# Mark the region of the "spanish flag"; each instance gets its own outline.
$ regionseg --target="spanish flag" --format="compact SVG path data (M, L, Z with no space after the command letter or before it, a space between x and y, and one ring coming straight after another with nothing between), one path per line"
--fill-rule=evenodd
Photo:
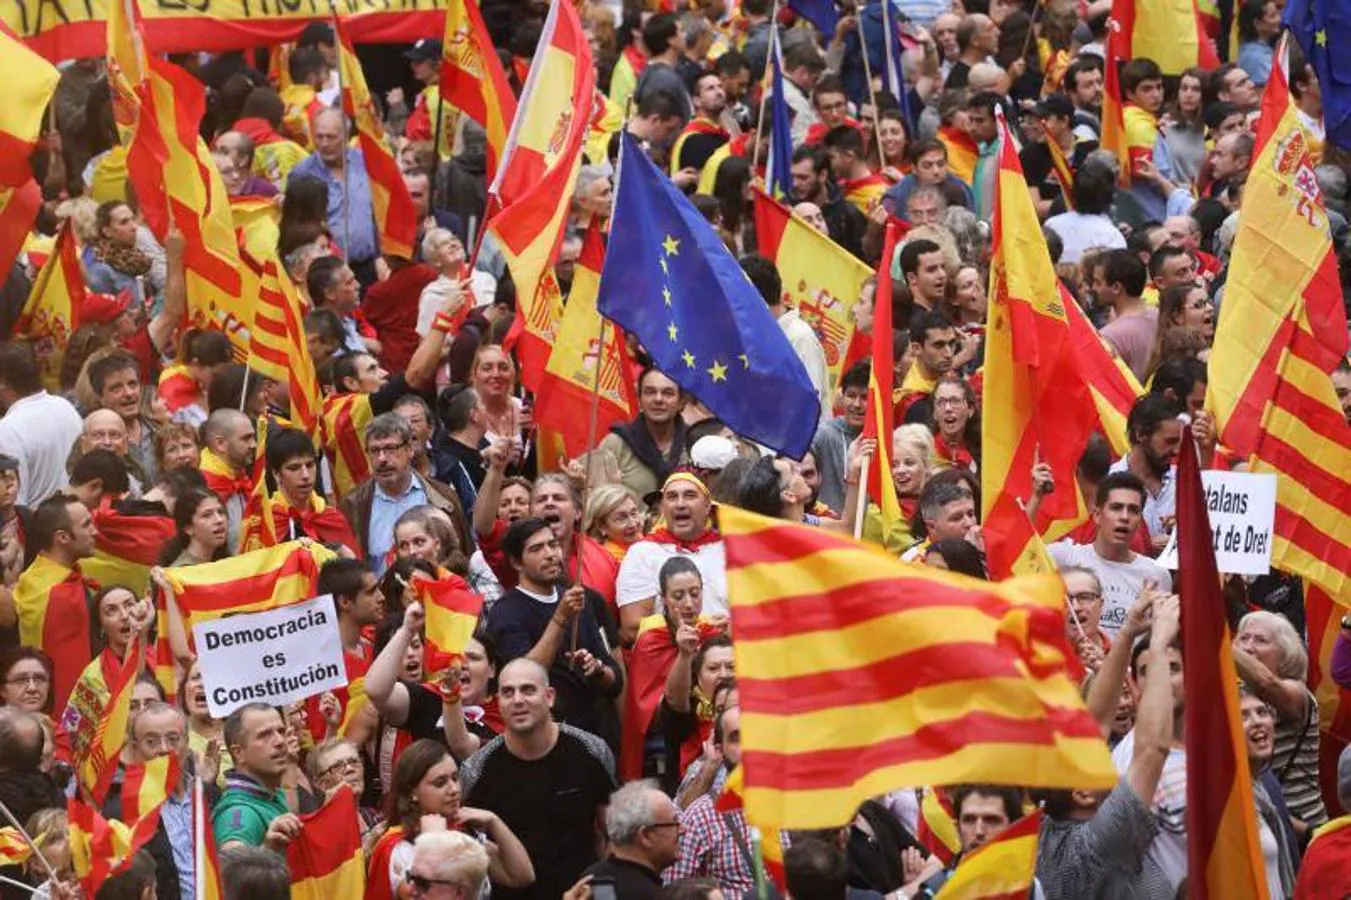
M1109 19L1107 36L1104 45L1105 64L1104 89L1101 116L1100 147L1111 152L1115 158L1119 169L1118 184L1122 187L1130 187L1132 162L1126 131L1124 116L1124 102L1119 71L1122 64L1130 59L1129 44L1115 19Z
M1071 346L1067 306L1074 302L1056 278L1008 126L999 116L1001 144L996 185L989 311L986 338L982 427L982 517L991 575L996 578L1046 567L1044 554L1036 549L1036 531L1029 527L1023 505L1032 495L1032 468L1037 460L1050 464L1056 491L1045 496L1038 513L1043 520L1078 520L1084 512L1075 477L1077 465L1097 422L1094 400Z
M945 867L950 866L961 851L961 844L951 803L944 788L938 787L929 787L924 789L920 803L919 818L916 831L916 839L926 849L940 860Z
M11 80L5 103L0 105L0 258L6 266L17 257L29 233L41 203L41 194L27 160L40 134L44 113L56 89L59 74L52 65L32 51L4 24L0 22L0 70L7 72Z
M871 173L866 176L855 179L847 179L840 182L839 187L846 200L866 215L872 211L891 184L885 176L877 173Z
M319 434L322 402L317 373L304 332L302 302L290 278L283 270L272 246L260 260L247 255L244 261L257 276L257 297L249 332L249 368L288 387L291 423L315 439Z
M426 617L425 636L426 643L425 670L429 676L437 673L458 661L462 663L465 648L474 631L483 610L483 598L458 575L444 573L439 579L414 579L413 584L415 594L423 606Z
M365 449L364 436L365 429L374 416L369 396L361 393L346 393L326 396L323 403L321 442L332 469L335 495L341 499L372 475L371 465Z
M517 111L517 101L488 32L477 3L472 0L450 0L446 10L439 83L446 100L483 127L486 133L487 166L486 175L490 182L494 179L508 140L508 132Z
M536 394L542 389L548 362L557 343L565 305L554 270L550 267L542 273L530 302L517 308L514 320L503 340L503 349L516 357L520 365L520 382L528 390Z
M1188 896L1197 900L1266 900L1267 888L1263 856L1258 839L1253 789L1239 704L1238 678L1233 658L1232 639L1213 548L1212 534L1196 448L1189 427L1185 432L1178 456L1177 495L1177 538L1179 559L1188 560L1179 570L1178 592L1181 602L1185 692L1186 793Z
M979 147L967 132L955 126L946 125L939 128L937 136L947 150L948 170L967 185L971 186L979 156Z
M594 219L587 229L581 254L575 267L571 292L559 323L556 338L537 392L534 417L540 426L560 433L567 456L573 459L583 453L598 437L608 433L611 425L629 421L638 407L633 388L637 375L622 331L615 323L602 319L595 307L605 251L599 225ZM593 405L597 413L593 433L590 425Z
M177 756L171 752L142 763L126 765L120 793L122 804L122 820L134 821L160 808L165 800L178 788L182 777L181 765Z
M877 286L874 296L874 322L872 334L872 358L866 418L862 435L876 441L876 458L869 463L865 481L867 494L880 514L880 544L885 547L894 529L905 528L902 511L891 474L892 435L895 429L895 408L893 403L894 357L891 293L891 263L899 233L895 220L889 219L885 227L883 251L879 261Z
M1347 353L1347 324L1328 219L1309 159L1308 142L1290 97L1285 47L1280 47L1265 91L1252 168L1244 190L1244 202L1211 357L1207 407L1216 414L1220 442L1250 463L1252 471L1278 474L1272 566L1303 577L1310 599L1315 588L1345 607L1351 594L1351 478L1351 434L1331 382L1331 373Z
M69 798L67 805L69 847L73 869L83 888L87 897L94 897L103 883L126 868L137 851L155 835L159 822L158 809L129 824L119 820L106 820L96 809L76 798Z
M201 779L196 777L193 781L193 838L195 897L199 900L224 900L225 895L221 883L217 847L211 824L209 811Z
M356 798L348 787L342 786L318 811L301 816L302 827L298 836L288 844L286 859L291 878L291 900L330 900L361 897L365 889L365 872Z
M849 822L861 801L906 785L987 782L1106 790L1118 781L1107 750L1065 667L1072 654L1065 643L1063 587L1056 576L1042 575L991 583L887 559L860 544L822 531L725 507L721 511L742 714L742 762L746 769L746 808L750 821L783 828L829 828Z
M21 574L13 592L18 621L20 644L42 649L53 660L54 670L51 692L54 709L64 709L70 693L86 665L92 657L88 602L90 585L79 568L67 568L41 553Z
M1060 188L1067 209L1072 211L1074 207L1072 194L1075 177L1074 171L1063 150L1055 139L1048 134L1044 142L1052 163L1052 173Z
M1128 366L1118 357L1112 354L1076 302L1066 302L1064 306L1069 327L1069 339L1071 351L1084 375L1098 415L1098 430L1107 440L1116 456L1124 456L1130 448L1126 424L1131 408L1143 393L1143 389Z
M595 75L590 47L573 4L554 1L550 9L489 195L498 212L486 224L501 246L518 291L518 316L532 317L540 285L556 251L569 210L591 117Z
M31 288L28 298L14 327L14 338L31 342L42 371L43 381L49 392L58 392L60 388L60 374L63 358L72 333L79 326L81 311L86 299L86 289L71 221L63 222L58 232L53 252L48 256ZM13 258L0 256L0 261ZM0 219L6 214L0 210Z
M381 120L372 101L361 66L342 18L335 15L333 20L338 40L339 67L341 76L343 110L355 126L368 177L372 207L377 227L381 252L385 255L411 261L414 257L414 247L419 223L413 203L385 135Z
M943 884L936 896L937 900L1008 900L1030 896L1035 879L1038 837L1043 814L1039 811L1015 821L984 845L962 859L950 879Z
M170 516L130 515L117 511L110 497L105 497L103 502L90 512L97 530L94 557L81 561L81 568L86 577L103 585L116 585L129 588L138 596L143 596L150 585L149 570L158 564L161 548L175 536L176 528Z
M263 611L298 602L314 597L320 568L333 554L319 544L288 543L214 562L165 569L165 576L174 590L174 599L188 631L198 622L210 621L232 614Z
M1211 70L1219 66L1220 62L1196 0L1114 0L1111 12L1112 28L1118 30L1122 40L1122 60L1146 58L1156 61L1165 76L1179 76L1186 68L1195 67Z
M116 771L128 732L131 697L135 682L145 662L143 649L138 635L133 641L113 682L109 684L110 695L99 721L92 741L84 758L75 760L81 788L85 795L101 806Z
M754 191L755 232L761 254L773 261L781 274L786 301L815 331L825 353L832 391L841 374L844 361L855 331L853 308L863 284L873 273L867 266L824 234L811 227L787 207L755 186Z

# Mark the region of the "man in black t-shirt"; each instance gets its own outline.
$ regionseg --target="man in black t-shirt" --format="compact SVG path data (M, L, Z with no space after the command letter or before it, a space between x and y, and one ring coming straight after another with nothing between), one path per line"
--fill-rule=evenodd
M555 695L545 668L527 657L506 664L498 678L498 700L507 731L463 763L459 773L464 805L494 811L520 839L528 852L536 874L535 884L523 889L493 888L496 900L557 900L598 857L604 840L601 829L609 796L616 787L613 756L604 742L590 733L552 721L550 711Z

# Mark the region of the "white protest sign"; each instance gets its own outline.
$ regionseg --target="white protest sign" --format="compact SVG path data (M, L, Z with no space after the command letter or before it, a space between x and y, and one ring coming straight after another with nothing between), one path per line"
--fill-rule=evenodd
M1218 571L1225 574L1266 575L1270 569L1277 483L1275 474L1257 474L1209 470L1201 472ZM1176 542L1176 528L1157 562L1174 572L1179 566Z
M214 718L222 718L246 703L261 702L278 707L348 684L333 597L327 594L303 602L263 612L236 615L194 625L193 631L209 712Z

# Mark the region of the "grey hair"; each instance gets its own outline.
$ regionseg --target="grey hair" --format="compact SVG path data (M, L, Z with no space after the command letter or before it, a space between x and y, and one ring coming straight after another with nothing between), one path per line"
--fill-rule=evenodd
M611 176L609 165L586 164L580 167L574 194L580 195L585 193L592 183Z
M661 793L657 783L651 779L628 782L612 794L605 815L605 825L607 836L614 844L622 846L633 842L641 830L655 823L656 815L650 798L654 792Z
M582 512L582 503L580 493L576 486L567 475L561 472L549 472L538 475L532 489L532 500L535 493L545 484L559 484L567 490L574 508L580 513Z
M1088 154L1084 161L1083 166L1095 165L1101 166L1112 172L1114 178L1119 177L1121 169L1120 162L1111 150L1099 149Z
M284 265L288 274L292 274L293 279L300 268L302 263L306 263L305 268L308 268L308 263L321 256L326 255L326 251L316 242L308 242L298 247L287 254L284 260ZM303 285L304 281L303 277L297 280Z
M375 439L386 438L398 438L406 443L411 443L413 439L411 428L407 420L401 415L395 412L387 412L374 417L365 429L364 438L367 443Z
M1269 627L1280 655L1275 674L1282 678L1304 680L1307 674L1308 662L1307 652L1295 628L1285 617L1266 610L1257 610L1246 614L1239 620L1238 633L1249 623L1263 624Z
M938 222L952 234L958 255L963 265L975 265L984 258L988 235L988 230L983 227L984 223L971 211L964 207L948 205L943 211Z
M454 882L465 888L468 896L475 897L479 895L489 867L488 853L478 841L463 833L455 831L433 831L420 833L414 842L414 853L432 856L431 867L435 878Z
M186 732L186 718L182 710L176 706L162 701L154 701L137 710L130 718L126 735L134 739L137 733L138 724L145 716L161 714L167 712L172 713L176 716Z
M446 237L458 238L455 234L448 229L435 227L428 230L423 239L421 246L422 253L425 258L430 256L433 243L442 240Z
M1069 575L1074 574L1078 574L1086 576L1092 579L1100 593L1102 589L1101 580L1096 572L1092 569L1085 566L1075 565L1065 565L1058 568L1058 571L1063 581Z

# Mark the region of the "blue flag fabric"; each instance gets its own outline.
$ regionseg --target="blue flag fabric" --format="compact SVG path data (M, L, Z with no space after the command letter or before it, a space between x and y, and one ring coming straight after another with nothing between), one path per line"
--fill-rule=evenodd
M1344 0L1288 0L1284 12L1284 21L1312 66L1318 79L1322 97L1324 123L1328 140L1341 148L1351 150L1351 54L1342 57L1336 48L1351 45L1351 5Z
M700 400L733 431L798 460L808 450L819 420L819 399L804 367L760 295L706 219L668 178L655 167L629 133L623 131L610 237L597 300L598 311L638 338L659 369Z
M839 20L839 15L834 4L833 0L787 0L787 5L799 15L807 19L828 39L833 37Z
M916 134L918 124L911 109L910 92L905 82L903 66L903 55L904 49L900 34L897 28L890 0L880 0L881 22L883 29L883 40L886 53L886 76L884 80L886 89L897 99L906 124L907 135ZM860 28L867 21L866 17L860 20ZM866 53L866 40L864 46Z
M791 163L793 148L791 130L791 112L786 101L782 74L781 47L778 37L778 26L774 23L770 49L771 75L771 90L770 107L771 121L769 157L767 168L767 182L770 195L783 202L789 202L792 194Z

